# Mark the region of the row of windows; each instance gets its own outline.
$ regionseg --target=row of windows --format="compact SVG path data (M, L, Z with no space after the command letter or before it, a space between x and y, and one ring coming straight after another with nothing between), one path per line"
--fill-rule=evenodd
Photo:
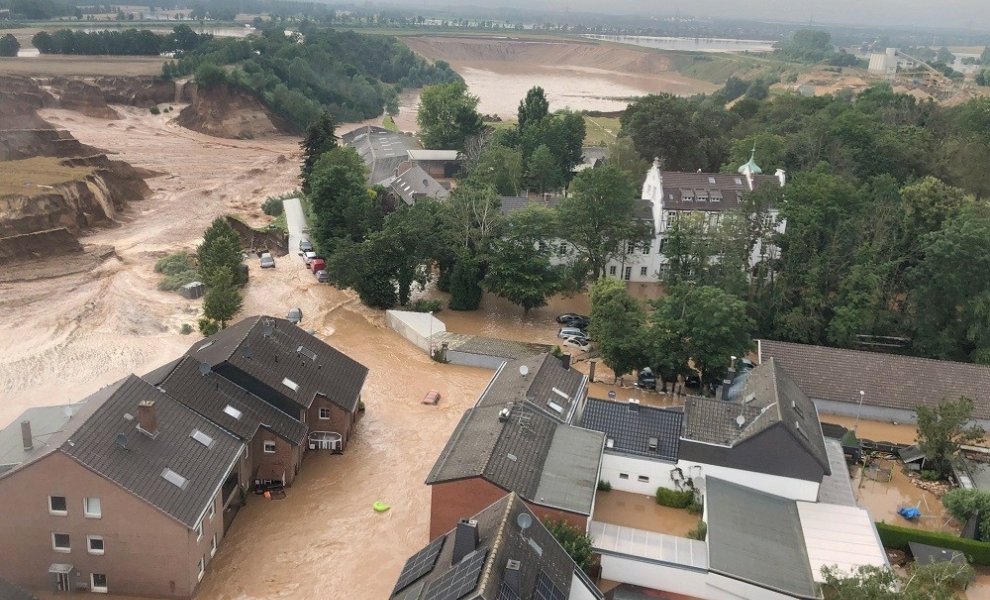
M48 496L48 508L50 514L58 516L68 516L68 502L66 496ZM101 502L99 497L85 497L83 500L83 513L86 518L102 518L102 509Z
M637 481L643 483L649 483L650 479L648 476L640 475L637 477ZM619 473L619 479L628 480L630 476L628 473Z
M642 265L639 272L640 276L647 276L648 272L648 267ZM616 276L617 272L617 267L613 265L609 267L609 274L612 276ZM629 278L631 275L631 267L626 267L626 278Z
M67 533L52 532L52 547L56 552L67 553L71 552L71 536ZM103 555L105 552L105 544L103 536L99 535L87 535L87 553L94 555Z
M207 558L205 554L197 561L197 579L201 581L205 573L205 567L207 563ZM217 550L217 536L215 533L211 539L209 555L211 559L215 554Z

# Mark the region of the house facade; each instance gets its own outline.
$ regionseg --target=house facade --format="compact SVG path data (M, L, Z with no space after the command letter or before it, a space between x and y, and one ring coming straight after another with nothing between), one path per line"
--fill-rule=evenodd
M664 252L671 227L678 219L690 214L701 214L706 227L718 227L727 211L739 209L746 194L764 185L785 186L786 174L779 168L774 176L764 175L753 158L748 163L740 167L737 174L713 173L693 173L662 171L657 160L649 170L643 185L641 198L650 205L645 211L652 223L654 235L648 246L631 247L623 257L608 264L606 272L609 276L636 283L656 282L664 276L668 267L668 259ZM751 268L763 261L776 258L780 251L772 244L758 242L753 249L750 259ZM770 207L764 217L766 230L783 233L786 228L786 221L781 219L777 207Z
M191 598L224 536L227 507L238 500L239 464L245 448L240 441L146 382L131 376L75 405L30 409L14 424L0 432L4 470L0 476L0 495L18 511L8 511L0 520L0 576L25 588Z

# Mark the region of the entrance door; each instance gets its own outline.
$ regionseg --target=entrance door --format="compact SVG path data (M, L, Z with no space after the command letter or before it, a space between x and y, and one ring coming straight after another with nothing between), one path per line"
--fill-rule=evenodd
M60 572L55 574L56 591L70 591L69 573Z
M624 272L624 279L628 282L631 278L632 267L630 266L626 266Z

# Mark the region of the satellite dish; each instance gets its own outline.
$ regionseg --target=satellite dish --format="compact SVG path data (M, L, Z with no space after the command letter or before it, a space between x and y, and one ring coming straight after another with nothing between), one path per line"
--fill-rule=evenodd
M529 370L528 366L524 364L525 365L520 365L519 370L519 372L522 377L526 377L528 375L529 371Z
M521 530L525 530L529 528L532 524L532 519L531 515L527 512L522 512L518 514L516 521Z
M738 427L742 428L745 423L746 419L743 415L738 415L735 420Z
M199 373L203 376L208 375L211 371L210 365L202 361L199 365Z

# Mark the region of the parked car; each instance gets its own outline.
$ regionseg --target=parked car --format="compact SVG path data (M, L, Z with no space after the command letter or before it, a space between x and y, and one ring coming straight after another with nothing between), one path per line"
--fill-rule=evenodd
M590 342L584 337L571 336L564 338L563 343L566 346L585 352L590 351L591 347Z
M587 327L590 322L590 317L572 313L567 313L556 316L556 321L561 324L572 327L575 327L583 329Z
M422 404L430 405L434 405L438 404L441 398L440 392L436 390L430 390L424 397L421 401Z
M643 389L656 389L657 385L657 378L653 371L648 367L639 370L637 376L636 386Z
M261 268L275 268L275 263L274 259L270 253L266 252L261 254L260 260L260 264Z
M310 265L312 261L316 256L315 252L311 251L307 251L303 253L304 261L306 265Z
M303 314L301 308L296 307L289 310L286 318L292 323L297 325L302 322Z
M324 258L320 257L314 257L311 261L309 266L314 274L318 273L321 270L326 270L326 262Z
M300 238L299 245L299 250L302 252L312 252L314 249L312 244L310 240L306 238Z
M329 282L329 276L326 270L320 270L316 272L316 277L319 283L325 283Z
M590 341L588 334L584 331L578 328L570 327L565 327L558 330L558 338L565 339L569 337L578 337L583 338L588 341Z

